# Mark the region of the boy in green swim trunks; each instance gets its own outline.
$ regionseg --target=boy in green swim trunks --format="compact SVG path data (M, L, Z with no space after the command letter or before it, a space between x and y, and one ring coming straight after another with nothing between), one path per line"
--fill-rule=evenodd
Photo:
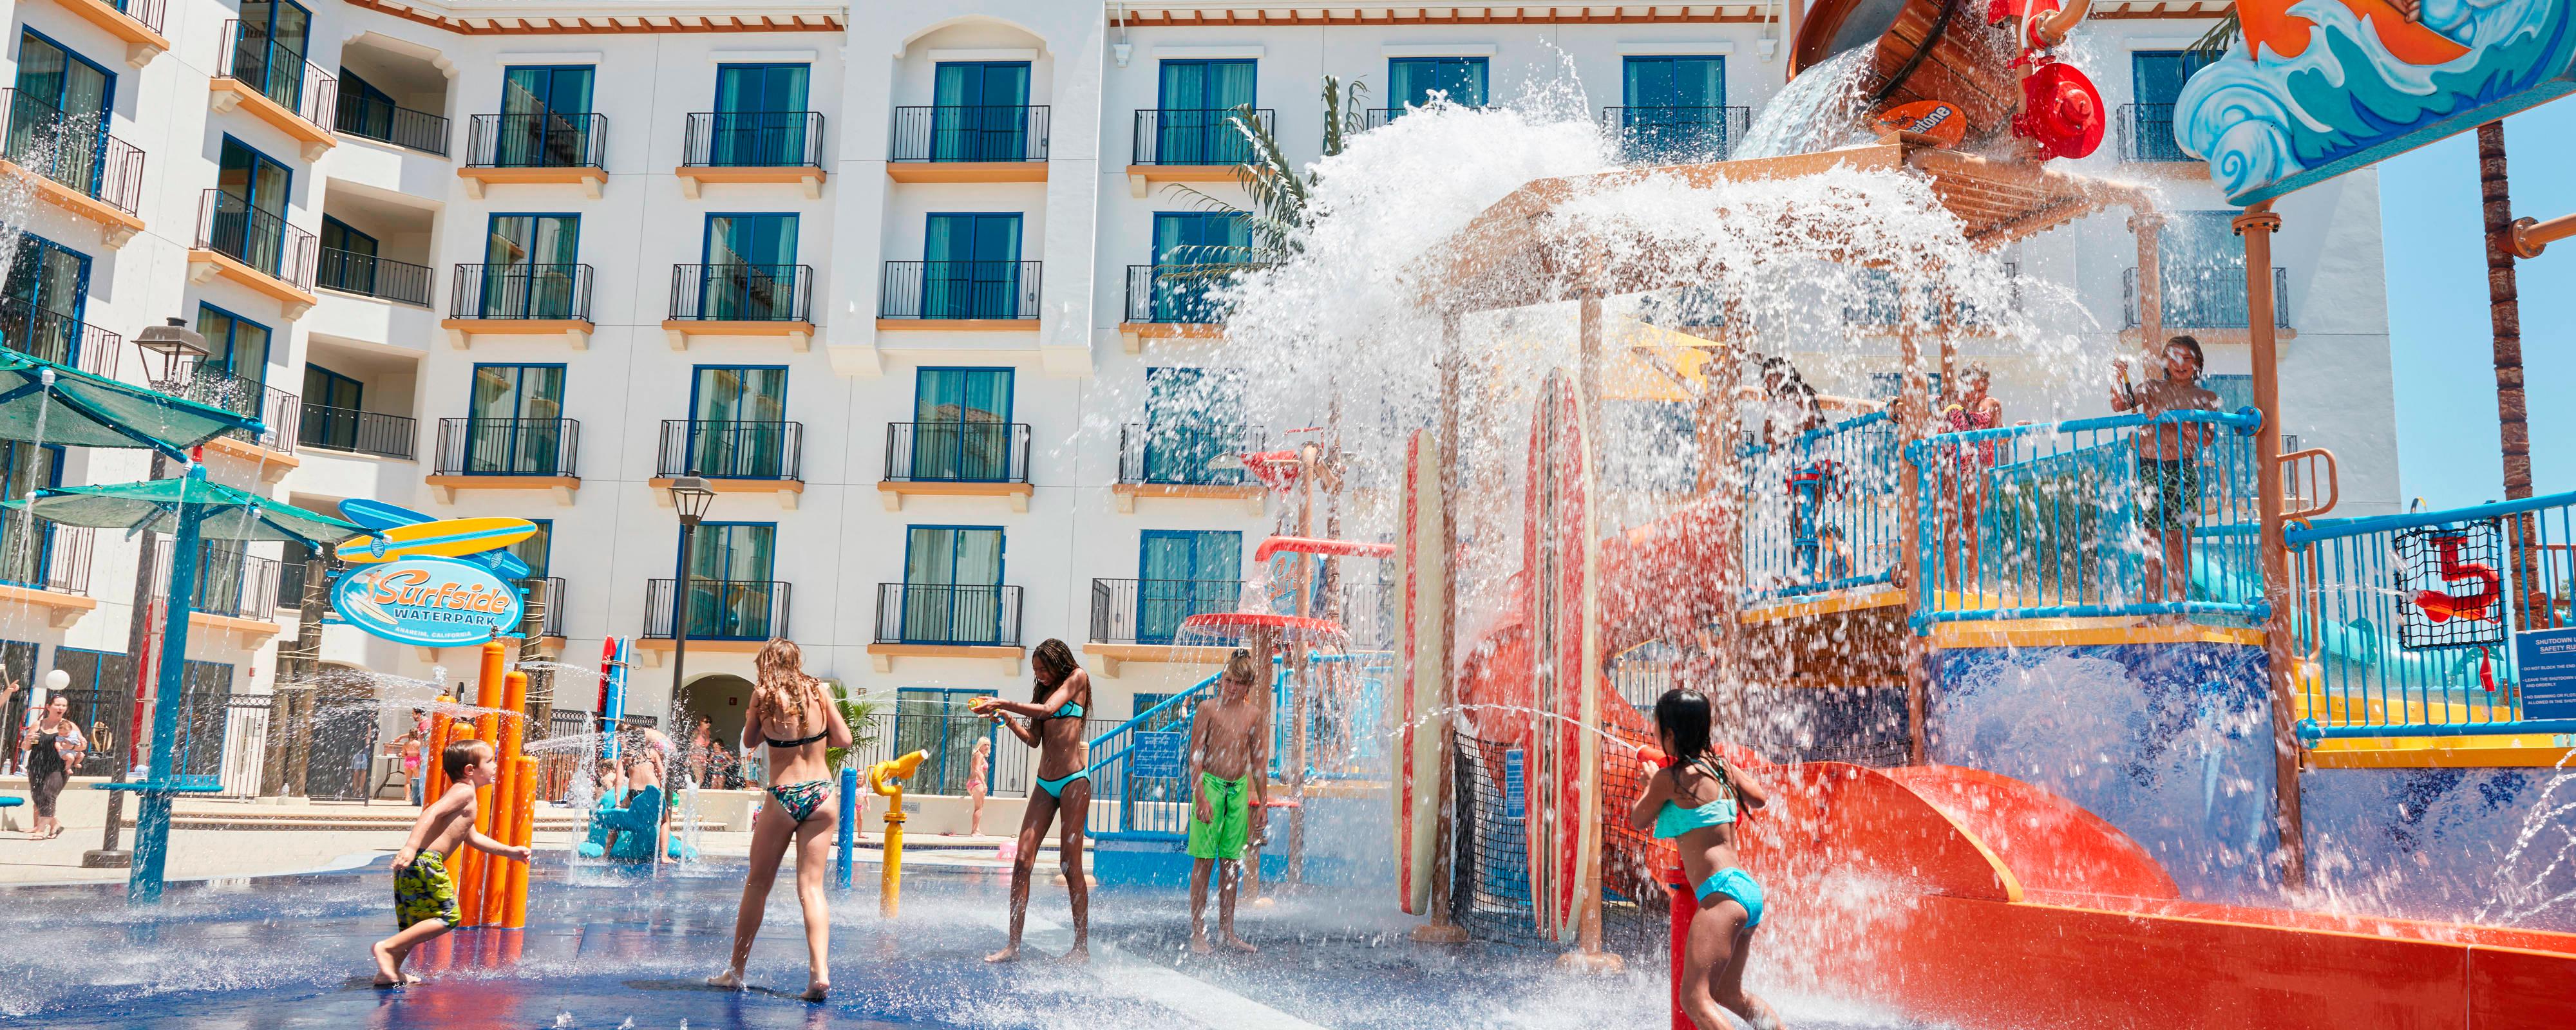
M1187 837L1187 851L1194 859L1191 899L1191 950L1204 955L1214 950L1205 932L1204 917L1210 873L1222 862L1224 870L1219 907L1219 939L1224 946L1249 953L1258 950L1234 933L1235 902L1242 877L1241 859L1244 848L1264 821L1266 790L1263 720L1253 697L1257 668L1249 650L1235 649L1228 660L1217 698L1199 703L1193 719L1190 758L1196 798Z
M413 948L450 930L459 919L455 887L444 861L460 846L469 845L490 854L525 862L533 855L530 847L505 845L475 830L477 789L491 786L499 772L495 749L488 743L474 738L448 743L439 759L452 785L419 814L404 847L395 854L393 864L397 934L373 945L372 952L378 969L373 984L383 987L420 982L418 977L405 975L400 968Z

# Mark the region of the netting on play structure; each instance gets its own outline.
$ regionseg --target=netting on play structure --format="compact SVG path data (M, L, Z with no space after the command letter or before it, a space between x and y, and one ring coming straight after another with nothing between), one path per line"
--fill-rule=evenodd
M2405 601L2398 606L2400 645L2407 650L2460 647L2485 647L2503 643L2506 634L2502 603L2503 567L2499 519L2488 519L2401 531L2393 542L2399 560L2393 574L2395 587Z

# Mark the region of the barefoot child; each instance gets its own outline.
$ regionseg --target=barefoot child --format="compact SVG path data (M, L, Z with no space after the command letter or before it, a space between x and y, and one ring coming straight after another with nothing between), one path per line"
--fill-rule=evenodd
M989 787L987 771L992 751L992 739L988 734L976 740L972 749L966 791L970 801L970 836L982 836L982 814Z
M1247 952L1257 950L1234 933L1235 904L1242 874L1239 860L1256 823L1263 818L1267 778L1259 768L1262 721L1251 696L1257 669L1250 651L1238 648L1229 656L1217 698L1199 703L1194 718L1191 763L1197 795L1185 845L1194 862L1191 898L1191 949L1204 955L1212 950L1203 922L1211 869L1222 864L1223 876L1219 899L1219 938L1223 946Z
M525 862L533 855L531 847L503 845L475 829L477 789L491 786L499 772L495 749L484 741L469 739L448 744L439 759L452 785L419 814L406 843L393 859L397 934L373 945L377 987L418 982L418 978L404 975L400 968L413 948L450 930L459 918L454 884L444 862L461 845L469 845L486 853Z
M1766 804L1769 792L1718 757L1711 746L1712 710L1708 697L1695 690L1677 687L1664 693L1653 708L1661 746L1674 763L1652 776L1629 816L1632 828L1652 828L1655 839L1675 839L1688 882L1694 885L1699 907L1687 930L1679 994L1682 1008L1702 1030L1720 1030L1728 1024L1719 1009L1731 1011L1756 1030L1778 1030L1782 1023L1766 1003L1742 989L1742 981L1753 933L1762 920L1764 899L1760 885L1738 865L1734 838L1739 806L1758 809Z

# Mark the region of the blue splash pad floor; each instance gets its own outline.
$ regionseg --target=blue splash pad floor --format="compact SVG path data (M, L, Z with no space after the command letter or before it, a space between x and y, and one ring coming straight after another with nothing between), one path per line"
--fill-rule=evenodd
M525 931L460 931L446 936L444 968L428 948L412 961L431 982L393 991L370 987L369 945L392 931L386 864L346 872L174 884L159 908L128 908L121 887L24 887L0 894L0 1024L124 1028L434 1027L1061 1028L1068 1030L1186 1027L1389 1030L1473 1027L1580 1028L1662 1026L1666 985L1656 969L1586 977L1556 972L1554 950L1478 945L1451 951L1418 949L1405 937L1412 924L1372 893L1313 891L1244 914L1242 930L1263 953L1214 959L1187 954L1187 894L1160 889L1095 890L1092 965L1079 967L1043 960L1070 941L1063 888L1035 885L1029 935L1039 960L994 967L979 960L1003 941L1006 882L992 875L907 876L901 919L882 920L874 882L832 894L832 999L813 1005L792 996L805 985L802 922L786 872L772 894L744 993L712 990L701 979L723 965L741 889L740 865L715 864L647 877L539 860ZM1887 1023L1777 998L1805 1027L1884 1027Z

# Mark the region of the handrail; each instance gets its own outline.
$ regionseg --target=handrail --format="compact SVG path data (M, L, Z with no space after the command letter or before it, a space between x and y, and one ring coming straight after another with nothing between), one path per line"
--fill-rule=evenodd
M2169 411L2156 416L2118 415L2013 426L2004 426L1935 434L1908 444L1908 459L1915 458L1926 445L1938 441L1964 443L2044 432L2066 433L2194 422L2203 422L2231 426L2244 433L2251 433L2260 427L2261 415L2257 408L2246 407L2233 412L2194 410Z
M1802 432L1787 442L1783 446L1809 444L1818 440L1863 428L1889 419L1892 415L1888 409L1883 408L1851 419ZM1758 442L1742 445L1738 451L1738 457L1753 457L1767 454L1771 449L1771 445Z
M2279 456L2279 464L2287 471L2295 467L2294 463L2302 460L2323 459L2325 475L2321 479L2329 494L2324 504L2304 508L2285 510L2282 517L2286 520L2307 520L2332 510L2339 505L2339 473L2335 457L2331 451L2324 448L2307 448ZM2312 471L2308 479L2312 486L2320 481ZM2285 481L2296 478L2285 474Z
M2554 507L2576 505L2576 491L2446 510L2339 520L2303 528L2291 528L2285 532L2285 541L2292 546L2318 541L2386 531L2426 527L2529 512Z
M1125 757L1133 749L1133 728L1177 704L1194 697L1217 682L1222 674L1210 676L1189 688L1174 695L1086 742L1087 751L1097 750L1101 743L1121 733L1129 733L1130 741L1125 748L1095 759L1084 768L1086 773L1095 771L1113 760Z

